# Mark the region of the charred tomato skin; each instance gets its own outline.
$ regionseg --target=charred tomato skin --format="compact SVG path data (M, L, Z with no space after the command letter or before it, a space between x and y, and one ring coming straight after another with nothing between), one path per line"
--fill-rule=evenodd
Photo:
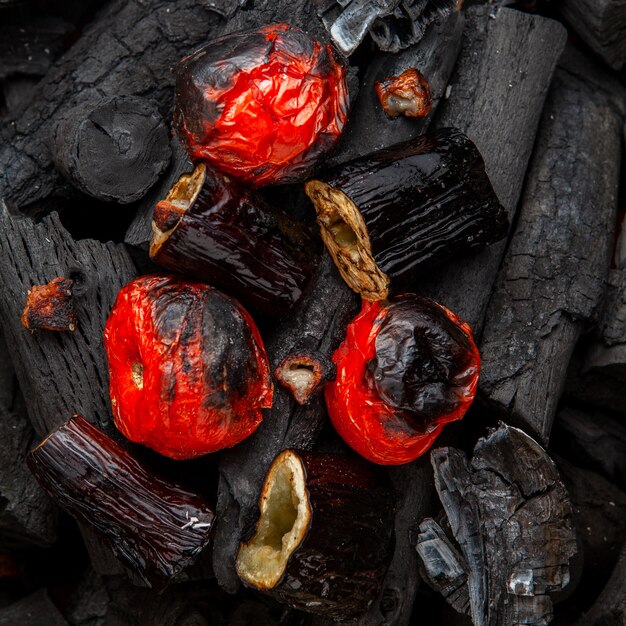
M174 125L193 159L208 160L218 169L254 187L301 180L319 157L331 149L339 138L347 118L348 96L345 66L329 46L322 45L297 28L284 24L274 24L255 30L227 35L209 43L181 60L176 69L176 92L174 108Z
M425 453L432 445L446 423L462 418L474 399L480 367L480 358L470 327L453 313L431 300L410 294L403 294L388 301L364 302L362 310L348 326L345 340L332 357L337 369L336 380L326 385L325 394L328 411L334 427L347 444L368 460L383 465L396 465L410 462Z
M254 432L262 420L262 409L271 407L272 395L269 365L261 337L252 318L236 300L207 285L172 276L142 276L127 285L120 291L105 327L104 338L109 365L111 402L116 426L129 439L174 459L189 459L235 445Z

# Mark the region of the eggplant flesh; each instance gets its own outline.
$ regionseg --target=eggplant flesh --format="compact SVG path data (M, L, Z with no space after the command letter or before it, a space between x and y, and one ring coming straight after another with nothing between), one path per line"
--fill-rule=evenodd
M419 272L424 272L463 252L488 245L505 237L508 230L508 218L493 189L485 170L484 162L476 146L460 130L445 128L351 161L325 176L307 183L306 190L315 207L322 238L344 279L351 288L368 301L386 299L390 292L412 287Z
M184 174L171 189L166 198L156 205L152 224L153 234L150 249L151 260L165 268L202 280L238 298L246 306L271 317L280 316L300 298L311 275L317 255L314 242L306 227L270 206L259 196L241 188L227 177L200 162L191 174Z
M267 475L259 503L260 515L254 535L240 546L236 564L238 576L249 586L269 592L279 600L297 609L338 619L352 619L364 613L380 591L393 551L393 538L395 499L390 486L378 471L357 457L290 450L286 450L276 457Z

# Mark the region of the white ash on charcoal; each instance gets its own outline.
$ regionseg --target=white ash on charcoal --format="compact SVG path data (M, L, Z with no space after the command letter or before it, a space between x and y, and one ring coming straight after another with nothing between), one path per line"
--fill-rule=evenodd
M449 95L440 105L434 120L435 128L454 127L463 131L478 147L484 159L487 173L499 199L506 209L512 223L543 105L555 66L565 43L565 28L555 21L509 9L496 10L486 6L470 7L465 14L466 22L459 60L448 87ZM470 324L476 337L480 336L485 312L499 266L505 250L505 243L501 242L483 251L466 256L419 278L419 293L431 297L459 315Z
M57 511L52 502L39 486L25 465L26 455L36 440L27 416L9 356L9 350L2 334L0 332L0 498L2 505L0 512L0 544L5 547L26 546L51 546L57 538Z
M610 260L616 219L623 112L618 96L621 88L571 48L560 63L545 108L519 211L517 226L498 276L496 288L489 304L481 345L482 368L479 389L482 398L508 420L521 426L545 444L548 440L558 401L563 391L568 366L578 338L601 307Z
M431 453L436 487L464 562L458 563L459 552L452 552L433 519L422 524L418 548L429 581L442 589L448 600L461 608L466 605L462 588L462 570L467 571L467 587L470 615L475 626L522 624L542 625L550 622L554 613L550 594L562 591L570 582L570 566L577 549L570 502L555 465L540 445L521 430L504 425L477 443L470 462L462 451L452 448L438 448Z
M621 0L557 0L555 4L565 20L589 47L597 54L612 68L616 70L621 69L626 61L626 4Z

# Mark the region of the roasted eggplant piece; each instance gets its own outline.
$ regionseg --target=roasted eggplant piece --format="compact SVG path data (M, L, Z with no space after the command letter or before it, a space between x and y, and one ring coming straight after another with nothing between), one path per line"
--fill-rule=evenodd
M446 423L463 418L475 396L480 366L480 357L469 325L446 308L431 300L410 294L403 294L386 302L364 303L363 309L348 326L345 340L334 354L333 361L337 367L337 378L325 387L326 404L334 427L348 445L371 462L387 465L403 464L414 460L430 448Z
M259 197L245 190L205 164L200 162L191 174L184 174L171 189L166 198L156 205L153 218L153 236L150 248L151 259L163 267L207 282L234 295L250 308L270 316L277 316L283 313L299 299L310 277L317 255L316 246L306 226L295 221L271 207Z
M408 288L417 274L444 262L454 255L492 243L504 237L508 230L508 220L486 174L483 160L476 146L460 130L442 129L345 164L322 178L306 182L306 192L314 204L323 240L345 281L367 301L387 299L391 288L396 291Z
M175 484L157 477L149 468L81 416L76 415L51 434L28 455L27 462L30 469L41 485L61 507L80 522L93 529L112 550L122 563L151 586L160 588L191 564L209 543L214 514L202 497Z
M274 371L274 375L281 384L289 390L298 404L302 405L307 404L312 395L317 391L322 388L325 383L335 377L335 367L325 355L316 351L295 351L281 361Z
M403 115L407 117L420 118L426 117L430 113L432 106L432 99L427 79L415 68L409 68L397 76L390 76L375 83L375 90L381 105L386 114L391 118Z
M282 601L298 609L343 620L355 618L364 613L378 594L393 551L393 538L395 498L390 486L377 469L357 457L290 450L285 450L275 458L267 475L259 503L260 515L254 536L240 546L236 564L238 575L250 587L271 592Z
M74 307L73 294L74 281L70 278L57 277L45 285L35 285L28 291L26 304L21 317L22 326L28 330L75 331L79 320Z

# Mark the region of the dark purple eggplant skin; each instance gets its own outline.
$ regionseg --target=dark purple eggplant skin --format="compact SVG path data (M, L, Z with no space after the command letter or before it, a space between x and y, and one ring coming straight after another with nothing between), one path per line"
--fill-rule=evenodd
M283 576L274 589L277 595L292 607L342 620L353 619L363 614L379 593L393 553L394 545L395 494L385 474L380 470L356 456L299 451L294 451L300 459L305 470L307 491L312 514L312 520L305 538L289 559Z
M352 161L319 179L347 195L358 208L365 222L371 243L373 256L378 266L391 280L392 292L414 286L416 273L430 269L461 253L493 243L505 237L508 231L508 218L491 185L479 150L469 138L457 129L444 128Z
M280 316L300 299L312 274L318 255L317 245L308 226L290 218L271 206L259 196L244 189L225 176L207 166L204 184L193 204L183 215L175 228L158 248L153 244L150 250L152 261L165 268L204 281L238 298L246 307L270 317ZM154 223L163 230L168 230L169 224Z
M476 346L464 330L446 315L443 309L435 304L432 300L411 294L405 294L391 301L375 341L375 357L368 363L367 376L385 402L391 406L416 414L427 423L441 415L453 412L458 406L457 388L455 384L463 383L475 361Z
M125 566L141 577L148 585L160 589L195 560L209 543L214 514L208 504L198 495L173 483L161 479L113 440L81 416L75 415L30 452L27 458L29 468L41 485L62 509L94 530Z

